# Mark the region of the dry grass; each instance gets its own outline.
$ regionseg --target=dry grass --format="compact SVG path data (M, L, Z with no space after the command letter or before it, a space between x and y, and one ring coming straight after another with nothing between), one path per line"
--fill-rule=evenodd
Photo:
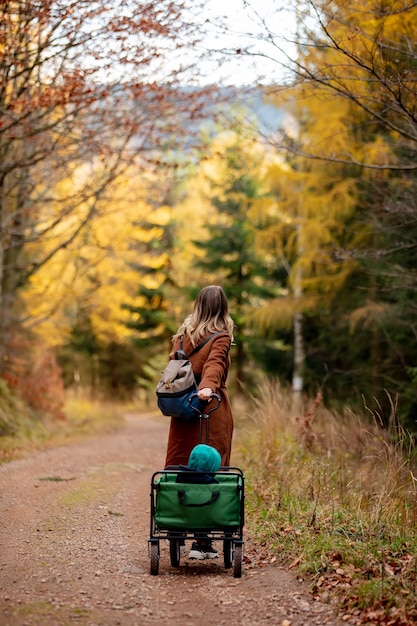
M54 419L49 416L41 416L29 411L22 402L18 402L10 393L7 397L9 408L8 412L9 418L14 427L10 432L0 437L0 463L24 457L36 451L50 447L80 440L89 436L114 430L123 423L123 414L126 410L126 406L99 400L93 402L87 393L74 394L68 393L64 409L65 419Z
M329 599L335 597L350 617L351 623L410 624L417 620L416 604L417 564L415 555L417 546L417 493L414 439L400 428L393 412L391 432L381 429L378 416L372 416L368 424L347 409L343 414L335 414L322 407L320 395L300 409L295 409L291 393L282 389L277 382L263 382L258 399L253 401L241 447L242 461L247 468L249 528L276 558L277 553L283 560L297 568L300 574L310 577L314 593Z

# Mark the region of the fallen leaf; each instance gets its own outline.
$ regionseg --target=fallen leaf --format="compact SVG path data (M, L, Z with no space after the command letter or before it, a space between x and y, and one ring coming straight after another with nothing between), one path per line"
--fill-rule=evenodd
M301 556L299 556L289 565L289 569L291 569L297 566L301 561Z
M394 569L387 563L384 564L384 569L387 574L392 577L393 576L395 575Z

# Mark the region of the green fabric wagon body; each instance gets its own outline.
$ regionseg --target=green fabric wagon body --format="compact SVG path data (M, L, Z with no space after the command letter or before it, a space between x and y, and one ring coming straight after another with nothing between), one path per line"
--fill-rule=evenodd
M202 531L221 530L225 532L232 532L243 524L243 508L242 504L243 492L243 479L241 475L230 472L214 474L216 482L207 484L176 482L177 473L163 473L156 483L155 522L158 528L164 530L197 530Z

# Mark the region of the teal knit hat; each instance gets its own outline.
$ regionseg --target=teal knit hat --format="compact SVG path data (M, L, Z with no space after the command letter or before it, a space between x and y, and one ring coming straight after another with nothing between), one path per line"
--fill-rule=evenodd
M214 448L205 444L197 444L191 452L188 463L188 468L195 470L209 472L214 472L218 471L221 465L221 456L217 449Z

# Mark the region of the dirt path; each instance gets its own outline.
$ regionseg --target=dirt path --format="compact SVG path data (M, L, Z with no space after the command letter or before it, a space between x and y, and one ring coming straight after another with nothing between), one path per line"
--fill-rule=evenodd
M152 473L163 466L167 427L165 419L127 416L125 427L117 432L74 445L57 448L0 467L0 626L55 626L75 624L86 626L203 626L260 626L266 624L285 626L340 626L343 622L335 618L332 608L312 600L304 584L275 564L265 564L256 559L244 565L242 579L233 579L232 570L224 570L223 560L199 562L182 559L180 569L171 568L167 545L162 546L159 576L150 576L147 542L149 534L149 486ZM245 550L249 555L254 548L246 537Z

